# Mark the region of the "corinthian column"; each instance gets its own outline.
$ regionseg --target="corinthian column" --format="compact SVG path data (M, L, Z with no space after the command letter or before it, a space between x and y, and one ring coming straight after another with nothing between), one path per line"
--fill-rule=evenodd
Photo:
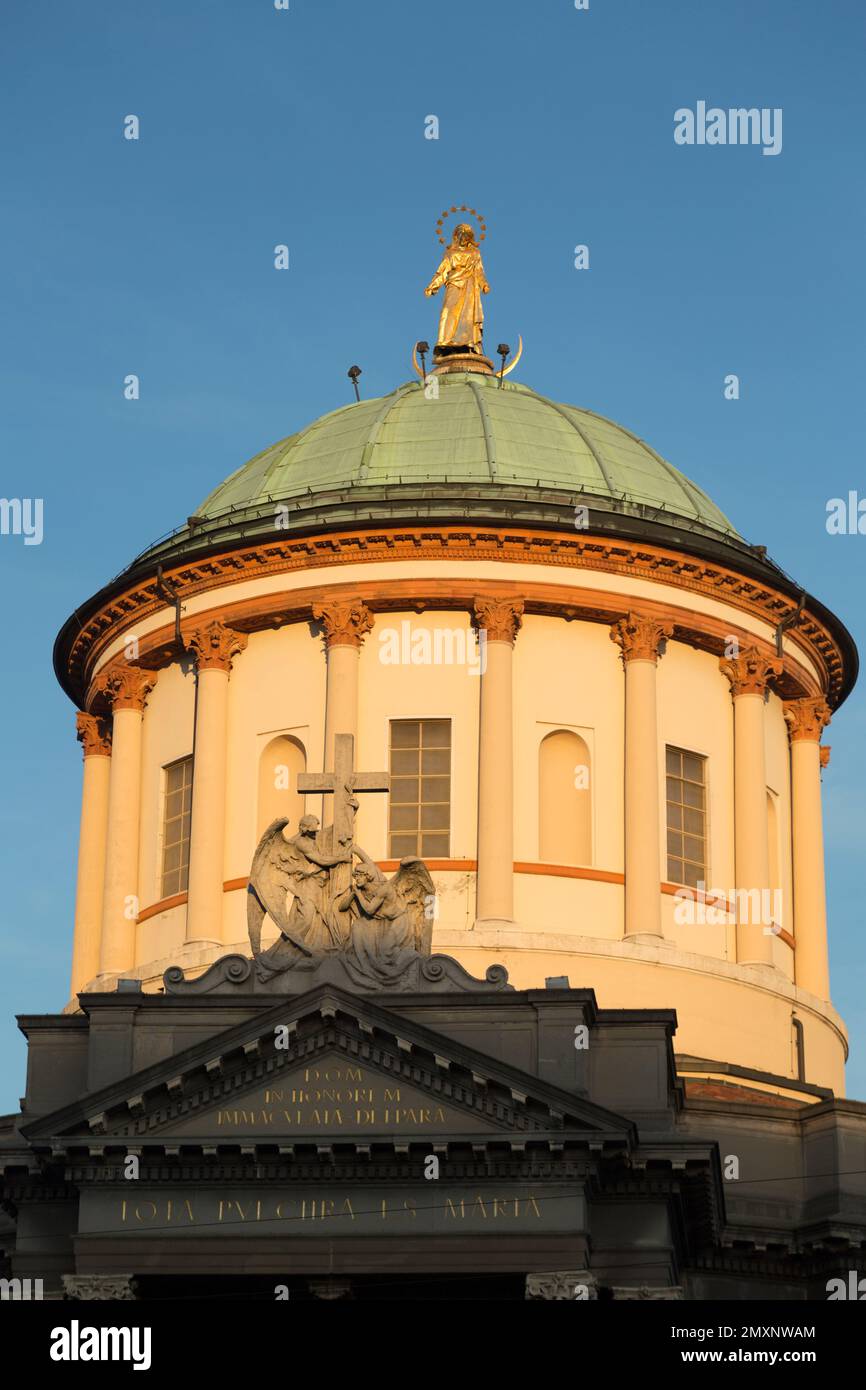
M661 874L660 864L659 775L656 684L657 665L661 642L672 635L672 626L632 610L628 616L612 625L609 636L620 646L625 674L624 798L625 802L624 858L625 883L624 902L624 935L631 936L640 934L661 935L660 896Z
M481 667L478 808L477 891L476 916L478 920L513 920L513 838L513 739L512 684L513 646L522 621L524 601L477 598L474 602L474 618L481 644Z
M358 679L360 648L366 635L373 627L373 614L360 598L330 601L312 606L313 617L322 624L326 641L327 666L324 771L334 771L334 736L338 733L349 733L355 738L357 751L358 709Z
M765 749L764 711L767 688L772 676L780 674L783 666L781 659L767 657L754 645L736 657L720 659L720 668L730 683L734 709L734 766L735 872L737 895L737 960L739 964L752 963L769 964L772 960L772 923L763 909L769 898L770 884Z
M830 721L830 709L822 698L802 698L785 702L784 712L789 731L791 758L792 834L795 955L795 983L824 1001L830 998L820 771L830 751L819 747L822 730Z
M118 973L131 969L135 962L135 929L139 908L138 864L139 849L142 717L146 700L156 681L156 674L130 665L98 679L96 688L104 695L112 710L112 754L110 768L100 961L100 973Z
M77 737L83 747L83 774L77 876L75 919L70 993L73 998L99 971L108 814L111 745L110 731L106 722L94 715L81 712L76 715Z
M187 647L194 653L197 669L197 687L193 767L186 942L221 942L222 926L226 799L228 684L233 659L246 647L248 638L215 619L189 633L186 639Z

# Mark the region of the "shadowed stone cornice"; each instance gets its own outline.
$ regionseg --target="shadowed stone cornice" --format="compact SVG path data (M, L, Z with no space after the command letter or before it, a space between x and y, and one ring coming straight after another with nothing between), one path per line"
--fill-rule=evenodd
M424 560L491 561L620 575L661 584L716 600L776 627L788 619L786 641L800 648L822 671L821 687L834 708L848 693L857 673L856 647L843 625L817 601L809 598L800 612L797 589L779 572L744 556L742 569L731 568L732 556L701 557L699 545L691 555L643 539L509 527L423 526L276 538L253 545L237 542L234 549L215 555L199 555L165 573L181 600L253 578L316 569L344 572L349 565ZM62 686L79 705L106 646L153 614L164 612L168 629L171 613L157 589L157 576L128 574L110 585L68 620L55 643L55 669ZM325 579L309 588L305 608L294 592L282 589L283 612L273 599L274 622L310 621L310 602L328 603L337 589L357 596L357 586L335 584ZM561 615L611 622L627 612L628 600L593 617L579 590L562 584ZM406 607L428 605L443 588L440 580L425 576L408 587ZM378 611L393 607L381 598L395 583L383 577L368 600ZM528 588L539 589L529 570L519 592L527 598L526 612L547 611L531 603ZM476 579L464 601L444 607L470 607L479 587ZM493 581L483 587L492 594L509 586ZM754 633L743 631L744 642L754 642ZM792 697L808 689L783 691ZM223 600L219 609L235 608ZM641 609L661 606L642 602Z

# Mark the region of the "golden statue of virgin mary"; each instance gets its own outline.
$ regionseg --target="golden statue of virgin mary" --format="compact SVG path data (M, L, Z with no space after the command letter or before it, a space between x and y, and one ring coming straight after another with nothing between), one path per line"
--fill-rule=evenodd
M470 224L459 223L454 230L451 242L432 280L425 290L425 295L432 296L444 285L444 300L440 318L436 347L461 347L470 352L482 354L483 313L480 296L489 292L479 247L476 243L474 230Z

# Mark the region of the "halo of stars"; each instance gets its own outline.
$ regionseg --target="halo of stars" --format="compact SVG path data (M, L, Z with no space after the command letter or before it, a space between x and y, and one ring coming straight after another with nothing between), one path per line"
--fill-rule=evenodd
M437 221L436 226L436 232L438 240L443 246L448 244L443 234L443 227L446 219L457 213L467 213L477 220L480 229L479 242L483 241L486 237L486 223L484 217L478 211L464 204L459 206L454 205L449 209L445 209Z

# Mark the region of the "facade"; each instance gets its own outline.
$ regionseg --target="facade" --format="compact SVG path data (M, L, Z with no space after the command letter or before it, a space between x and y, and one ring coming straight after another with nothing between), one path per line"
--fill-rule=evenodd
M843 1099L846 1031L830 1000L821 818L822 732L856 679L857 653L843 624L744 539L703 492L624 427L494 375L484 357L440 355L431 376L326 416L256 456L213 491L191 519L72 615L55 646L56 674L76 706L84 773L71 995L62 1014L20 1020L31 1048L25 1109L0 1129L13 1271L46 1274L73 1296L147 1296L237 1266L272 1295L281 1278L294 1296L373 1297L387 1273L482 1297L819 1297L866 1237L866 1182L849 1156L866 1137L866 1107ZM324 976L283 998L255 993L248 974L248 874L258 839L275 817L328 816L326 796L298 791L298 775L333 770L336 737L352 734L357 769L380 772L390 791L357 797L356 836L385 873L420 855L436 884L432 952L452 961L422 989L348 990ZM129 1153L141 1159L134 1201L122 1165Z

